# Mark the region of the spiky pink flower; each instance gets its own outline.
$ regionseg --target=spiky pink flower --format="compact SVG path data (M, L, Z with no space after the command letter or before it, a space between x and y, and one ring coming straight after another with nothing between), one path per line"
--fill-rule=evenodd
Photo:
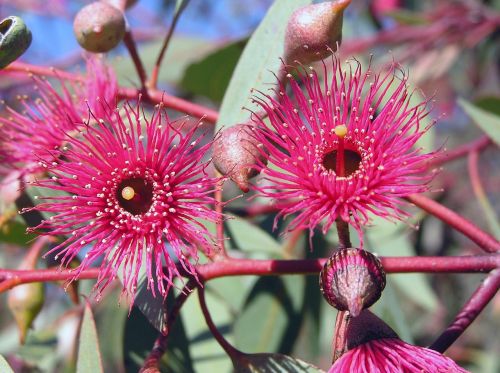
M148 285L154 296L157 289L164 297L172 284L172 278L182 272L196 275L192 262L198 260L198 248L209 254L214 244L214 239L201 220L215 221L218 215L210 206L214 204L212 193L218 179L209 177L205 172L207 163L201 161L211 144L199 145L203 137L194 138L196 125L184 135L170 123L163 108L155 110L150 119L145 118L140 105L135 108L127 105L121 110L107 111L97 124L80 129L79 137L67 135L68 147L61 159L54 159L54 166L50 168L51 179L35 181L34 185L65 193L54 197L36 197L42 202L35 208L52 216L35 228L43 234L62 235L65 240L52 250L65 266L79 254L84 254L80 265L75 271L75 278L84 270L95 264L102 258L96 289L101 290L121 272L124 291L133 296L136 291L141 264L145 264Z
M386 338L367 342L347 352L330 368L329 373L359 373L363 372L378 373L419 373L424 372L447 373L466 373L467 371L459 366L451 359L433 350L408 344L397 338Z
M347 318L344 337L345 346L335 346L336 352L342 351L341 357L336 360L330 369L329 373L411 373L431 372L442 373L468 373L465 369L461 368L451 359L431 349L416 346L403 342L387 324L368 310L363 310L358 317Z
M40 94L36 100L31 100L21 97L20 101L23 111L16 111L8 106L7 111L8 116L0 118L0 161L6 166L12 169L19 169L29 173L45 167L50 152L58 152L63 147L65 139L65 133L75 131L76 127L90 117L89 108L94 117L99 118L103 115L102 111L105 106L98 103L101 99L113 105L116 101L117 85L115 76L111 68L104 64L101 58L87 58L87 73L83 81L67 82L61 81L61 93L57 92L55 88L44 78L34 77L35 89Z
M261 130L257 136L267 150L268 167L261 163L259 168L267 181L265 185L256 187L261 195L289 203L279 212L278 217L297 213L288 229L307 228L312 230L322 222L325 233L338 218L353 225L361 235L361 227L369 222L369 213L388 218L399 218L405 214L401 207L401 197L425 191L430 177L420 174L426 170L425 162L434 154L423 154L416 146L416 141L430 128L423 126L422 121L428 114L427 101L412 107L407 86L407 78L394 63L386 74L375 74L370 70L363 72L360 62L348 61L344 67L334 55L332 74L324 61L324 83L312 68L299 72L298 80L286 74L292 92L288 94L282 84L275 90L276 98L262 93L254 99L269 117L270 126L266 126L263 119L257 119Z

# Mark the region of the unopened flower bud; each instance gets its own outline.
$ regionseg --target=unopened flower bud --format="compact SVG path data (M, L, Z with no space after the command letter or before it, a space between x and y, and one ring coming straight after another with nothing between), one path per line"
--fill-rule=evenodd
M34 320L40 311L43 305L45 297L44 284L39 282L27 284L19 285L8 292L8 305L17 323L20 333L20 343L23 344L25 340L28 329L30 328Z
M343 12L346 7L350 4L351 0L336 0L323 2L302 7L296 10L289 19L285 36L285 62L292 65L295 61L305 64L323 59L336 50L337 46L341 42L342 34Z
M0 69L5 67L18 58L27 50L31 43L32 39L32 34L22 19L16 16L10 16L0 21Z
M266 160L252 131L254 131L254 127L247 124L240 124L223 130L214 142L214 154L213 159L216 169L222 174L231 178L243 192L248 192L249 188L248 183L249 179L257 175L258 173L254 166L260 162L264 164Z
M340 311L349 311L350 315L354 317L358 316L362 310L371 306L379 299L386 283L384 270L379 259L372 254L362 249L350 248L344 248L333 254L325 264L320 274L320 288L327 302Z
M107 3L101 2L94 2L82 8L77 14L74 20L74 32L78 42L85 50L96 53L100 53L107 52L117 46L124 36L126 28L125 18L122 11Z

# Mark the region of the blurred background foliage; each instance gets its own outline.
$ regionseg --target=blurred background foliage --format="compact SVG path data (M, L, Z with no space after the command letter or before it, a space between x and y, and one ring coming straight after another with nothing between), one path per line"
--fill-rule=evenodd
M482 12L499 17L500 1L354 1L345 13L343 53L354 54L364 65L371 57L374 68L393 59L401 62L418 94L435 97L433 115L439 123L428 133L422 146L453 148L483 135L482 130L472 122L484 123L484 114L493 124L490 136L497 136L500 130L499 29L493 30L474 42L465 40L472 34ZM19 344L19 333L7 306L5 293L0 295L0 352L17 372L71 372L77 369L77 356L87 356L89 361L96 358L95 342L99 341L104 372L137 372L151 348L158 332L145 315L135 307L129 312L125 301L119 306L120 283L114 283L99 303L89 297L92 311L84 306L83 297L76 306L60 283L46 283L45 302L24 345ZM230 342L245 353L276 352L291 355L325 369L329 368L332 336L336 313L320 296L317 276L243 277L212 280L206 287L207 304L218 328ZM271 0L230 1L191 0L181 18L163 64L159 80L159 88L179 96L218 109L236 65L249 38L272 4ZM483 278L473 274L449 275L400 274L388 276L388 286L373 310L395 329L405 341L427 346L451 320ZM0 18L15 14L23 17L33 32L33 43L22 61L76 71L83 68L82 52L73 36L71 19L87 1L45 0L0 0ZM241 197L227 207L234 218L225 222L229 248L234 256L257 258L324 258L336 244L335 231L323 238L319 233L314 236L312 251L306 237L282 235L286 221L272 231L274 214L249 218L242 212L247 200ZM480 253L470 242L436 219L414 210L409 223L389 223L377 220L367 230L367 247L380 255L460 255ZM437 200L495 234L495 212L500 207L498 148L491 147L480 155L480 172L487 199L479 202L466 175L466 158L446 164L433 183ZM169 339L168 353L161 359L165 372L231 371L231 362L209 332L194 293L185 304ZM472 372L498 372L500 343L497 336L500 319L500 301L497 297L447 353ZM174 1L140 0L126 15L139 44L139 52L150 72L175 8ZM25 223L15 216L15 207L0 200L0 268L17 268L34 236L25 235ZM427 41L422 34L413 39L365 43L400 26L422 25L429 28L446 21L455 22L452 30L435 34ZM108 56L122 86L139 86L134 68L123 45ZM15 95L31 93L30 80L19 81L2 74L0 78L1 98L15 107ZM93 281L78 282L77 294L89 295ZM239 193L228 184L224 196L229 199ZM428 17L439 8L445 9L439 18ZM99 367L82 367L78 363L78 371L93 371ZM44 267L51 264L41 259L37 266Z

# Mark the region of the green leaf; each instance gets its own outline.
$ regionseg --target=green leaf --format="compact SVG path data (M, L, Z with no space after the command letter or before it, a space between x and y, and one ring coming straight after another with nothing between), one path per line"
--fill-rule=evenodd
M263 20L249 40L233 74L221 105L219 119L216 126L216 131L223 127L229 127L247 121L249 114L243 107L255 110L255 105L250 103L251 89L258 89L264 91L268 88L268 84L277 82L272 72L278 72L281 65L280 59L283 55L284 49L284 34L288 19L296 8L309 4L310 0L274 1Z
M234 330L237 347L244 351L259 352L263 351L289 353L292 349L303 321L302 308L305 290L304 276L284 276L280 277L262 277L258 279L246 300L244 310L238 317L234 326Z
M367 230L366 235L370 251L374 252L382 256L409 256L416 255L408 237L402 234L404 228L404 224L400 222L396 223L392 223L380 218L373 218L374 226ZM438 304L437 298L429 284L424 274L417 273L394 274L389 277L387 281L393 281L395 286L410 299L422 307L430 311L435 310Z
M282 258L283 254L281 249L281 245L268 233L257 226L244 219L232 215L226 222L230 236L234 242L232 244L244 252L251 253L263 253L268 258L275 257Z
M14 373L13 369L10 366L6 360L1 354L0 356L0 372L7 373Z
M463 109L466 113L473 121L476 124L498 145L500 145L500 116L494 114L478 107L463 99L459 99L458 102Z
M246 41L238 41L225 46L206 56L201 60L190 65L185 71L182 79L180 85L184 90L197 95L205 96L215 102L220 102L222 99L229 83L232 74L240 57Z
M474 101L474 104L478 107L484 110L492 113L498 116L500 116L500 97L496 96L481 96Z
M85 306L82 323L80 331L77 363L76 372L79 373L96 372L94 373L103 372L103 370L96 327L91 308L89 303L87 302Z
M187 66L195 62L205 55L216 49L217 44L211 42L201 38L188 37L176 35L170 42L165 57L158 79L161 89L166 83L175 84L180 81ZM139 81L134 64L130 58L122 58L112 62L120 85L131 86L139 86ZM154 65L159 51L162 45L163 39L152 42L141 43L139 47L139 53L143 61L146 71L152 71Z
M259 372L266 373L270 372L275 373L283 372L284 373L319 373L324 371L310 364L295 358L281 354L261 353L259 354L245 354L241 356L233 362L236 373L257 373Z

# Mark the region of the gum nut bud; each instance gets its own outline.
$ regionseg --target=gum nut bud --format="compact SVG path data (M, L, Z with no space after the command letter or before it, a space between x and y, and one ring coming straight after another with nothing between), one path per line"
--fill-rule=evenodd
M334 253L325 264L320 274L320 287L324 297L330 305L341 311L349 311L350 315L354 317L358 316L362 310L371 306L379 299L386 283L384 270L379 259L372 254L364 250L355 248L344 248Z
M26 51L30 45L32 40L32 36L31 32L21 18L16 16L10 16L0 21L0 69L4 68L21 56Z
M14 317L18 326L20 333L20 343L24 344L27 332L27 331L31 326L34 320L39 313L43 305L45 297L45 292L43 283L31 283L17 286L8 292L8 306Z
M259 173L254 166L258 164L265 164L267 160L262 150L253 133L255 129L252 125L244 124L238 124L222 131L214 142L214 154L213 159L216 169L222 174L231 178L245 194L249 189L248 180Z
M122 11L111 5L103 2L94 2L82 8L77 14L74 20L74 32L78 42L85 50L96 53L101 53L106 52L116 47L123 38L125 33L126 27L125 19Z
M124 1L122 0L103 0L107 3L119 9L121 9L122 5ZM126 0L124 5L125 7L126 10L136 4L138 0Z
M292 64L296 61L305 64L323 59L336 50L337 46L341 41L342 33L343 11L350 4L351 0L338 0L336 1L329 1L302 7L296 10L289 19L285 35L285 59L287 64Z

